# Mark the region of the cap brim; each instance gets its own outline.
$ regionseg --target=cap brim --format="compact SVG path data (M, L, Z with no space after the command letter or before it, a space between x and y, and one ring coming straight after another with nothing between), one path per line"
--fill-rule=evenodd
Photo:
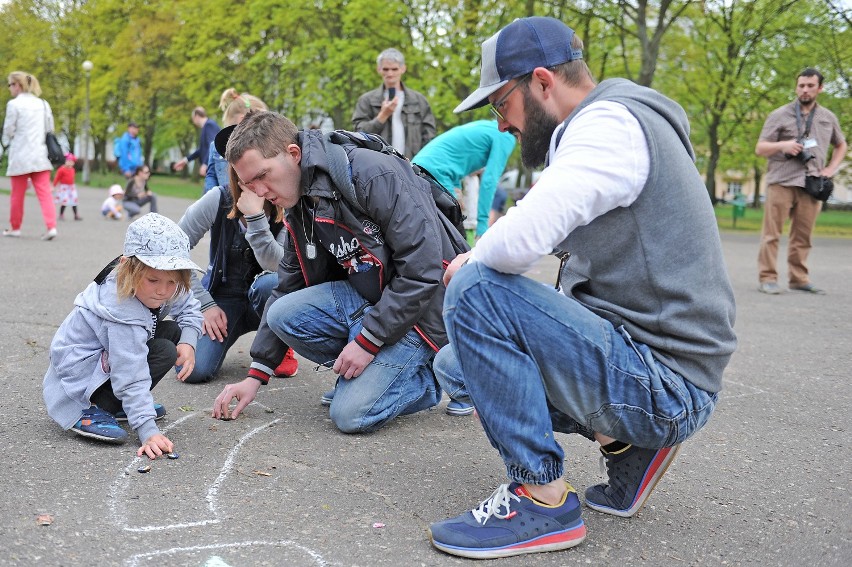
M459 113L465 111L483 107L488 103L488 97L495 92L508 83L512 79L507 79L494 84L482 87L480 87L470 95L454 109L453 113Z
M187 269L191 270L195 270L203 273L205 271L189 259L180 258L172 256L138 256L137 254L136 258L144 264L154 269L166 271L181 270Z
M220 156L225 157L227 143L236 125L232 125L221 129L217 134L214 140L214 144L216 149Z

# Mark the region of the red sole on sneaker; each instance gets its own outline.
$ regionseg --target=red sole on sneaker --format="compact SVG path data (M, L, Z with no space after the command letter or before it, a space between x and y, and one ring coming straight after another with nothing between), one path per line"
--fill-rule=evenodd
M600 512L627 518L631 517L637 513L642 507L660 480L667 470L681 448L681 445L677 445L660 451L652 462L645 474L633 502L629 508L623 510L602 506L586 501L586 505L592 509Z
M429 535L431 543L437 548L449 554L476 559L492 559L534 553L562 550L579 545L586 537L586 525L581 521L579 525L573 528L545 535L535 539L503 547L478 549L457 547L443 544L434 540L430 531Z

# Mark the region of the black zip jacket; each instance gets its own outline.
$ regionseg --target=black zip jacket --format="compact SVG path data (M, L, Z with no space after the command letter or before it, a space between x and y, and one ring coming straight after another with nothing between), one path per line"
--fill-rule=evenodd
M442 279L447 266L456 256L455 249L467 249L467 244L458 232L445 230L427 181L415 175L409 164L395 157L365 148L347 148L355 191L368 214L363 215L343 199L329 176L321 130L300 131L302 201L286 213L285 225L290 233L290 243L278 268L279 283L266 307L261 324L251 348L253 362L249 375L265 382L282 359L287 348L266 324L266 313L273 302L284 294L325 282L345 279L348 275L335 256L315 241L317 258L310 260L306 254L307 236L313 232L304 226L315 217L306 203L315 202L316 222L332 223L353 235L380 272L380 298L362 321L365 332L355 340L367 350L377 352L383 343L393 344L413 328L437 351L448 342L442 316L445 289Z

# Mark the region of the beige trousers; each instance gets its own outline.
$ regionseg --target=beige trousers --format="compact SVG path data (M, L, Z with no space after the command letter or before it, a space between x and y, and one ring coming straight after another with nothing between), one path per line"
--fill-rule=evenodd
M790 286L799 286L810 283L806 261L812 247L811 234L822 206L822 202L815 199L799 188L772 184L767 189L761 240L758 258L759 282L778 282L777 261L779 241L785 222L788 218L792 219L788 245L788 280Z

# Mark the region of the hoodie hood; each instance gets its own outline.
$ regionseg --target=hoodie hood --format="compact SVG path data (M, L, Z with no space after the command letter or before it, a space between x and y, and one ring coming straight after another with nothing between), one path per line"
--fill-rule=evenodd
M109 274L102 285L92 282L75 298L74 305L89 310L99 317L111 322L126 324L150 326L151 318L151 311L134 296L122 299L117 297L116 274L114 272Z
M300 183L302 195L337 200L339 196L330 176L327 156L323 139L323 132L319 130L307 130L299 132L298 143L301 148L302 156L300 164L301 168L301 179Z
M571 114L566 123L587 105L598 100L608 100L616 102L627 100L642 104L661 116L671 125L693 162L695 155L689 137L690 128L687 116L682 107L672 100L649 88L638 85L626 79L609 79L601 82ZM629 109L630 105L625 105Z

